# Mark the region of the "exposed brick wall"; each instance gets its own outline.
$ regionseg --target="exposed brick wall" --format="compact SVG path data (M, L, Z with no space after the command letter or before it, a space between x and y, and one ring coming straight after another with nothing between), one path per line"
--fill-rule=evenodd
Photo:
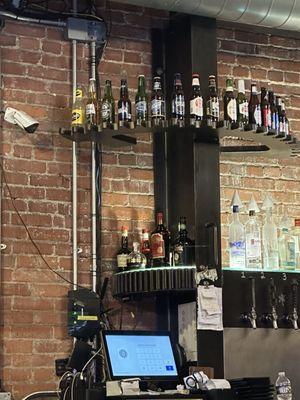
M64 40L62 30L8 21L0 36L3 76L3 95L5 103L26 111L41 122L37 135L26 135L19 129L5 123L1 139L2 160L15 201L41 251L52 267L72 279L71 234L71 144L58 135L58 128L69 124L71 95L71 45ZM55 389L54 359L68 355L72 345L71 340L66 337L66 296L69 286L64 284L49 271L37 255L13 209L4 187L2 218L2 240L7 246L2 258L1 295L1 375L5 389L13 392L15 399L36 390ZM151 136L146 134L140 136L138 145L134 148L112 150L104 147L102 188L103 198L102 249L104 274L110 275L119 239L121 225L126 224L131 232L130 240L137 236L142 227L150 228L153 221L153 181ZM298 56L296 40L261 35L245 37L243 33L230 30L219 30L220 41L219 56L220 84L224 86L225 75L263 80L272 79L275 91L286 90L290 99L289 114L293 129L300 129L296 111L300 107L299 76L297 64L287 60ZM118 89L121 76L127 76L132 98L138 73L151 74L151 57L150 26L162 24L163 13L156 11L147 11L131 6L119 6L113 3L112 17L114 24L111 38L100 67L101 81L112 79L115 99L118 99ZM233 188L240 187L242 199L248 199L250 192L254 190L259 201L262 188L271 191L279 203L278 213L286 209L291 216L299 215L299 162L290 160L282 161L252 157L236 158L232 161L223 159L221 167L223 223L224 238L229 220L227 212ZM90 145L80 145L78 151L79 245L83 250L79 257L79 283L90 284ZM133 327L140 326L142 316L149 326L155 324L151 301L143 312L137 303L130 307L124 306L124 324ZM78 82L86 85L88 74L88 46L78 45ZM114 323L117 328L120 324L120 305L114 302L116 309Z
M287 113L290 123L291 131L297 134L298 139L300 139L300 76L299 69L300 59L299 50L300 40L296 39L249 32L232 29L220 29L218 31L218 63L219 87L224 89L226 76L233 76L237 85L237 79L245 79L246 89L249 93L251 81L256 81L259 87L264 86L274 90L275 94L279 95L286 99ZM270 194L276 202L275 211L278 223L283 213L292 218L299 217L300 213L300 158L281 159L252 156L243 157L239 156L227 158L224 153L221 158L221 189L223 264L228 263L227 243L228 231L228 226L231 220L230 203L234 190L238 188L242 201L246 205L253 193L260 206L266 193ZM245 206L241 218L245 222L247 218ZM259 217L262 222L262 216Z

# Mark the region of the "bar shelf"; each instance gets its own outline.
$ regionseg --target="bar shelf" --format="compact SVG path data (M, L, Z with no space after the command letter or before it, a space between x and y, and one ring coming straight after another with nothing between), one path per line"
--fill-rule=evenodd
M277 273L288 274L290 273L295 274L300 274L300 266L299 266L294 269L259 269L249 268L245 269L235 268L226 266L221 268L224 271L237 272L246 273L250 272L265 273Z

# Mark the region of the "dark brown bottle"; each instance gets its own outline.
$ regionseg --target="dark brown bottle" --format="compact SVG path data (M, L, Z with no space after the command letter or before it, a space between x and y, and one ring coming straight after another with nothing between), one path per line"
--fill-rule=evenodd
M261 90L261 108L262 122L262 126L266 132L269 132L271 129L271 116L270 105L266 88L262 87Z
M224 97L224 118L225 124L227 128L230 128L232 124L237 122L237 102L233 92L233 80L229 77L226 81L226 91Z
M152 262L153 266L168 266L170 262L170 233L163 223L163 212L158 212L156 216L157 226L151 235L151 246Z
M209 96L206 103L206 113L207 125L212 127L215 129L219 120L220 113L219 100L217 92L216 83L216 78L214 75L210 75L209 78Z
M273 91L269 91L269 101L270 105L271 121L271 133L273 134L277 134L279 131L279 127L278 110L276 106L275 101L274 93Z
M129 253L130 255L130 251L128 247L128 228L124 226L122 226L122 228L121 247L117 253L117 264L118 270L119 272L123 271L127 269L127 257Z
M193 74L192 77L192 91L190 99L190 117L191 125L195 125L196 120L197 121L202 121L203 119L203 98L201 92L199 76L198 74Z
M158 124L162 121L164 121L166 116L165 113L165 101L162 89L161 77L157 76L153 78L153 89L151 99L151 117L154 124Z
M130 122L132 118L131 109L131 102L129 98L128 92L127 81L124 79L122 79L121 82L120 94L120 98L118 102L118 120L121 125L125 122Z
M257 88L256 84L251 84L251 94L249 102L249 122L252 126L252 129L255 130L259 127L261 127L261 111L259 99L257 93Z
M279 138L283 138L285 135L285 111L283 114L282 109L282 100L280 96L277 96L276 99L276 104L278 112L278 131L276 136Z
M174 85L172 97L172 118L180 120L184 120L185 116L185 100L184 95L181 78L181 74L177 72L174 76Z
M189 266L194 265L195 258L194 257L194 245L192 240L188 237L188 233L186 229L186 217L180 217L180 221L178 225L178 236L175 240L173 244L174 257L174 261L175 265L180 265Z

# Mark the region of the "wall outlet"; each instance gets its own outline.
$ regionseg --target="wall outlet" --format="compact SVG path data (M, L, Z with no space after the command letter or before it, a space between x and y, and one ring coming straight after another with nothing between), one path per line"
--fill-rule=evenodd
M7 392L0 392L0 400L11 400L11 393Z

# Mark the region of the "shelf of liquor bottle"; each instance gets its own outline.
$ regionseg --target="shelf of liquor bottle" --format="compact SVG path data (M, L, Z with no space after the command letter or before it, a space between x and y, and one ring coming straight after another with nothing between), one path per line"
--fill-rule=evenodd
M248 268L242 268L244 269L239 268L229 267L227 266L222 268L223 271L237 272L246 273L252 272L263 273L273 273L290 274L288 273L296 274L300 274L300 265L293 269L289 268L272 269L268 269Z
M287 158L287 157L300 155L300 142L292 137L285 138L280 135L277 135L271 132L266 133L264 130L252 130L248 126L245 130L241 130L235 125L232 130L227 127L218 128L219 139L225 138L230 141L231 137L235 141L235 145L223 146L221 147L221 151L226 153L226 155L241 153L250 153L264 152L264 156L271 157ZM241 145L236 145L237 141L241 141Z
M113 278L114 296L121 297L125 295L144 294L154 294L158 292L186 292L196 290L195 276L196 266L180 266L172 267L168 266L166 267L159 267L132 269L116 273Z

